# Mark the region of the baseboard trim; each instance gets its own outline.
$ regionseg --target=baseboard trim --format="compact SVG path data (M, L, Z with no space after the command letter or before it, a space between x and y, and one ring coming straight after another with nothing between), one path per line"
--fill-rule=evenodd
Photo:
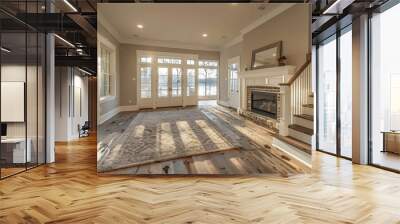
M219 100L218 99L217 104L227 107L230 107L230 104L226 101Z
M126 106L120 106L119 109L120 112L129 111L138 111L139 109L138 105L130 105Z
M120 108L118 107L115 108L108 112L100 116L99 123L100 124L102 124L111 118L116 115L120 112Z

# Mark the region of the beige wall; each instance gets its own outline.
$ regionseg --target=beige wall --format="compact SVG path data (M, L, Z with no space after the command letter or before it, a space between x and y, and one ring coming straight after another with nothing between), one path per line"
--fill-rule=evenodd
M197 54L199 57L199 59L208 59L219 60L220 56L219 52L215 51L208 51L194 50L174 48L159 47L138 45L128 44L121 44L120 47L119 61L120 73L120 106L137 105L137 86L136 82L137 78L137 72L136 51L139 50L153 51L164 52L176 53L189 54Z
M116 47L115 56L116 56L115 61L115 77L116 89L115 93L116 95L114 99L113 100L109 100L105 102L100 103L99 108L99 112L100 116L105 114L119 107L119 90L118 92L119 86L119 73L120 75L119 66L119 54L120 44L116 38L105 28L102 24L98 23L97 28L98 35L102 36L105 39L109 42Z
M306 54L312 51L311 50L310 23L311 25L310 9L308 4L297 4L249 32L244 35L241 43L226 48L221 51L220 68L220 92L219 99L223 101L228 101L227 90L228 81L227 78L228 74L227 67L227 60L236 56L240 56L240 70L243 71L246 67L250 68L252 51L259 48L278 41L282 41L282 55L286 56L289 65L295 65L298 69L306 60Z
M241 60L242 69L250 67L252 50L259 48L278 41L282 41L282 55L286 56L288 60L288 64L299 67L305 62L307 53L311 51L310 24L311 25L309 4L297 4L268 21L255 29L244 35L243 40L243 48Z

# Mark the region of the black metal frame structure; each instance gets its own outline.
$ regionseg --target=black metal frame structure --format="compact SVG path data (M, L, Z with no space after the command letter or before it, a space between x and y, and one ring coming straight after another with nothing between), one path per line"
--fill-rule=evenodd
M322 152L335 156L337 156L349 160L353 160L349 157L343 156L341 152L341 128L340 105L341 101L340 90L341 71L340 62L340 38L343 34L347 32L351 32L351 23L349 18L345 18L346 22L338 23L334 25L334 33L331 28L330 35L324 34L324 39L320 38L315 45L316 45L316 80L316 142L316 150ZM319 145L319 100L319 55L318 50L321 43L333 37L334 35L334 39L328 41L336 41L336 103L336 152L334 153L326 151L320 148Z
M47 105L47 33L39 30L33 27L16 17L1 8L0 7L0 12L7 15L12 20L14 20L22 25L23 30L20 30L12 32L8 32L1 29L2 23L0 23L0 46L2 46L2 36L6 33L19 33L26 36L24 42L25 64L25 73L24 96L24 106L25 152L25 167L23 170L4 176L2 172L2 166L0 166L0 180L13 176L47 163L47 109L46 111ZM28 40L28 34L33 34L34 38L36 37L34 54L36 58L35 62L36 84L36 95L36 136L32 137L36 139L36 159L35 163L30 162L28 167L27 143L28 141L28 111L27 107L28 95L27 87L28 79L28 46L29 48ZM41 76L42 78L43 90L41 98L42 103L43 115L40 119L39 114L39 61L39 57L41 57L43 61L42 66L42 72ZM39 119L42 123L43 133L41 150L42 154L39 158ZM25 11L27 11L27 3L36 3L36 9L38 12L39 2L42 3L45 1L33 0L20 1L25 4ZM2 67L4 62L1 53L0 56L0 67ZM39 45L40 38L43 49L39 53ZM2 146L0 143L0 157L1 159ZM2 74L0 70L0 83L2 80ZM3 109L0 104L0 111ZM25 13L26 17L29 13Z

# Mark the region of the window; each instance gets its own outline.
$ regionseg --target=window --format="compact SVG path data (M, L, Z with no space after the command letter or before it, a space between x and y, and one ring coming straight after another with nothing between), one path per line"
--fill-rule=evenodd
M341 155L350 158L352 157L352 34L351 29L345 31L341 34L340 39L340 134L341 138L340 143L340 151Z
M140 63L148 63L148 64L152 63L152 58L150 57L141 57L140 59Z
M181 91L182 87L181 80L181 68L172 68L172 96L181 96Z
M319 45L318 52L318 116L319 121L318 124L318 149L331 153L336 154L337 149L336 142L337 131L336 118L337 118L336 111L336 100L337 95L336 88L337 83L336 76L337 78L336 63L336 36L334 36Z
M196 94L195 91L196 80L195 69L190 68L192 69L187 69L187 96L194 96Z
M400 20L400 3L380 13L375 13L371 19L371 53L371 59L370 94L370 130L371 136L370 161L372 164L395 170L400 171L400 160L399 149L400 135L398 131L400 130L400 65L399 61L400 41L400 34L397 27Z
M188 65L194 65L195 64L195 60L189 59L191 60L187 60L186 63Z
M218 62L214 60L199 60L199 66L205 66L216 67L218 66Z
M230 64L229 69L229 89L230 89L229 93L230 95L235 94L238 90L238 67L236 63L232 63L234 64Z
M103 97L111 96L112 94L113 76L111 72L111 51L106 48L102 46L100 50L101 54L101 59L100 57L101 63L101 77L100 96Z
M159 67L158 70L158 96L161 97L168 97L168 68L166 67Z
M160 64L181 64L182 62L182 60L181 59L167 58L158 58L157 61Z
M209 60L199 60L199 69L198 67L199 75L199 86L198 93L200 97L204 97L215 96L217 95L217 85L218 67L218 63L217 61Z
M151 98L151 81L152 83L151 74L151 67L141 67L140 70L140 84L141 98Z

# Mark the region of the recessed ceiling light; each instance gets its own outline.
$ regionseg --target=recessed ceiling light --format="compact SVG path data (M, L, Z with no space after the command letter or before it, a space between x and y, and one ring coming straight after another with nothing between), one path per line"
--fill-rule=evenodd
M139 24L138 23L137 28L142 29L143 29L143 25Z
M206 37L209 36L205 33L201 35L204 37Z

